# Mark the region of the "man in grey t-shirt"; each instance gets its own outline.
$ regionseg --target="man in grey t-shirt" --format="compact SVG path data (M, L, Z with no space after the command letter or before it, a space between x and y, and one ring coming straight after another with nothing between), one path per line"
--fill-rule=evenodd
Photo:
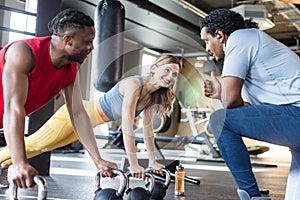
M215 136L222 156L230 170L238 186L238 193L241 200L260 199L271 199L267 197L260 197L259 188L252 170L249 155L241 137L246 137L289 147L292 154L292 160L286 190L286 200L293 200L300 199L300 153L300 58L287 47L272 38L265 33L257 29L257 24L249 20L244 20L241 15L227 9L218 9L211 12L204 20L201 29L201 38L206 44L206 50L218 60L224 59L221 84L212 74L211 80L206 80L204 86L204 93L207 97L221 100L224 108L212 113L208 128Z

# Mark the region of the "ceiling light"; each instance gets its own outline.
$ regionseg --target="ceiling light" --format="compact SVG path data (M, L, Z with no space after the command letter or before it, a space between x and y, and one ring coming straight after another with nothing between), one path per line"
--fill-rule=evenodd
M190 3L184 0L172 0L174 1L181 5L183 7L190 10L202 18L205 18L208 14L198 8Z
M254 5L244 4L232 8L230 9L236 12L241 14L245 19L250 19L250 18L254 21L258 23L259 29L264 30L270 29L271 28L275 26L275 25L271 20L267 18L268 14L268 10L266 9L265 5Z
M300 0L280 0L280 1L288 3L299 4L300 4Z

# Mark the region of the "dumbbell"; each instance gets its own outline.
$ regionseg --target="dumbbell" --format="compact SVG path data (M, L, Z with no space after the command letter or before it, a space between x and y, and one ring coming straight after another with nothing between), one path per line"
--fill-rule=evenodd
M99 170L95 176L95 193L94 200L122 200L123 198L124 193L126 189L127 183L127 177L123 171L119 169L112 169L112 173L119 177L120 178L120 182L118 190L117 190L113 188L106 188L102 189L100 183L101 177L100 173L101 175L102 170Z
M129 172L125 175L127 175L127 181L128 179L126 194L127 194L126 199L129 200L150 200L150 198L154 189L155 185L155 179L152 173L148 172L145 172L145 176L149 179L147 179L148 182L146 183L147 189L143 188L145 187L140 187L130 188L129 185L129 180L132 176L130 172Z
M165 167L165 168L169 170L171 176L171 180L174 180L175 178L176 165L177 166L178 166L180 162L178 161L180 160L175 160ZM184 176L184 180L190 183L197 184L195 185L200 185L200 180L196 179L186 176ZM158 178L162 179L164 178L159 175L155 175L155 178L158 179Z
M34 176L33 180L36 184L38 187L38 195L37 200L46 200L47 198L47 192L48 186L46 180L41 176L37 175L35 176ZM17 187L12 183L10 183L9 190L9 200L17 200L18 198L18 187Z
M165 196L168 188L171 181L171 177L170 172L168 169L164 168L162 169L163 173L164 171L165 177L162 177L162 181L161 179L157 179L157 177L160 177L154 174L155 179L155 184L154 189L151 196L151 200L160 200L164 199ZM152 173L153 173L153 169L146 170Z

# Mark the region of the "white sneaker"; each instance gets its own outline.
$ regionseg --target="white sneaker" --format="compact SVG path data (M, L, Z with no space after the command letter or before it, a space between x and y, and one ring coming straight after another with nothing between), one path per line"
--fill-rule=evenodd
M0 188L7 188L9 187L9 183L7 178L8 172L8 168L4 168L0 167Z
M237 189L238 197L239 195L240 200L273 200L269 197L254 197L250 198L249 194L245 191L240 189Z

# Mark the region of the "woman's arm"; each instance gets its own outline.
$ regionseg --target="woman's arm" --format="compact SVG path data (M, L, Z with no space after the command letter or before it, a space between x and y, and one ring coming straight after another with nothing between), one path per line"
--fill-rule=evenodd
M154 134L153 127L153 121L154 113L152 108L150 107L148 107L145 111L144 109L143 118L143 131L144 141L149 157L149 167L153 168L155 173L164 173L161 171L160 170L165 167L164 166L156 161L155 146Z
M143 167L142 167L138 164L138 160L136 152L135 135L133 127L134 123L135 115L136 108L140 93L140 83L138 80L134 79L128 79L123 81L120 85L120 92L123 96L122 113L122 128L124 144L128 158L130 166L130 171L132 175L133 176L137 178L145 178L145 171Z

